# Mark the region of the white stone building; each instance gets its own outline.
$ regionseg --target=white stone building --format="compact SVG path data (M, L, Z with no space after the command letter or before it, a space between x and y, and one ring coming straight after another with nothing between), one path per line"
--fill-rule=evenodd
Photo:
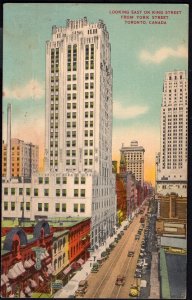
M138 142L136 141L131 141L130 146L131 147L124 147L124 145L123 144L121 150L120 148L121 157L123 154L124 158L125 158L127 171L132 172L135 176L136 180L141 182L141 186L143 187L144 179L144 154L145 150L142 146L138 146Z
M8 189L10 196L3 193L3 202L9 202L6 211L3 203L3 217L10 217L10 211L12 217L22 217L21 202L30 202L30 208L25 213L25 217L32 219L43 217L79 216L92 217L91 226L91 241L93 246L100 244L111 233L116 221L116 208L115 177L112 173L112 111L113 107L112 92L111 48L109 40L109 34L102 20L97 23L89 24L86 18L76 21L67 20L67 27L52 27L52 39L46 43L46 105L45 160L45 174L34 174L30 185L15 183L15 196L10 194L14 182L6 182L3 187ZM24 189L24 196L19 195L19 187ZM11 202L15 202L15 210L11 210Z
M187 190L187 159L188 137L188 81L186 71L174 71L172 72L166 72L164 80L161 110L161 125L160 148L160 155L156 163L157 165L157 179L156 181L157 193L166 194L171 192L175 192L179 195L186 196Z

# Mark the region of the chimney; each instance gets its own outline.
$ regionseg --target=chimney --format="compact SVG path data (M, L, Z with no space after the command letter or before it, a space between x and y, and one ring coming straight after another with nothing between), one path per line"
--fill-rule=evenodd
M11 117L12 105L9 103L7 107L7 171L6 175L7 181L10 181L11 177Z

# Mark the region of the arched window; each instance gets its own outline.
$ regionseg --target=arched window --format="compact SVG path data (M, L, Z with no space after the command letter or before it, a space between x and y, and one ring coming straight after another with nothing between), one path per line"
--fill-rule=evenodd
M63 248L65 245L66 240L64 236L63 241Z
M15 240L14 242L13 240L13 247L12 245L13 249L13 254L16 255L19 253L19 240Z
M57 243L55 241L54 246L54 254L56 254L57 250Z
M57 268L57 259L55 259L54 262L54 269L56 272Z

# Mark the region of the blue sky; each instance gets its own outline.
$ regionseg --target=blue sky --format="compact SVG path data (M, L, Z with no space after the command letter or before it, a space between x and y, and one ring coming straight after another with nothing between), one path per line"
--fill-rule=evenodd
M44 111L45 99L44 95L45 77L45 42L51 38L52 25L65 26L67 19L79 19L86 16L91 24L102 18L109 32L112 52L114 110L113 127L113 158L118 160L121 143L128 145L133 138L138 140L145 148L146 164L146 179L150 179L149 170L154 174L154 166L155 152L159 151L160 115L160 110L164 72L175 70L187 70L188 26L188 6L183 4L75 4L4 4L4 37L3 80L3 87L5 95L3 101L4 121L6 121L6 106L9 102L13 104L13 136L39 144L43 153L44 129ZM167 25L126 25L119 14L110 14L114 10L131 10L182 11L178 14L170 15ZM5 125L3 124L5 141Z

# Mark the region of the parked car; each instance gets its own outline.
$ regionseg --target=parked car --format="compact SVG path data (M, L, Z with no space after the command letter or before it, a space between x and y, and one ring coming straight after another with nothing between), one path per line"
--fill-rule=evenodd
M140 235L136 234L135 236L135 240L139 240L140 239Z
M134 257L134 251L128 251L128 257Z
M134 275L135 278L141 278L142 276L142 274L140 272L136 272Z
M87 280L81 280L79 283L77 291L75 292L75 296L84 296L84 294L85 294L87 290L88 284Z
M124 235L124 231L120 231L120 234L123 235Z
M134 297L138 297L139 295L139 291L140 291L138 286L136 285L134 285L132 284L129 292L129 296Z
M120 286L124 286L125 282L125 276L122 276L121 275L117 276L117 278L115 284L116 285Z

